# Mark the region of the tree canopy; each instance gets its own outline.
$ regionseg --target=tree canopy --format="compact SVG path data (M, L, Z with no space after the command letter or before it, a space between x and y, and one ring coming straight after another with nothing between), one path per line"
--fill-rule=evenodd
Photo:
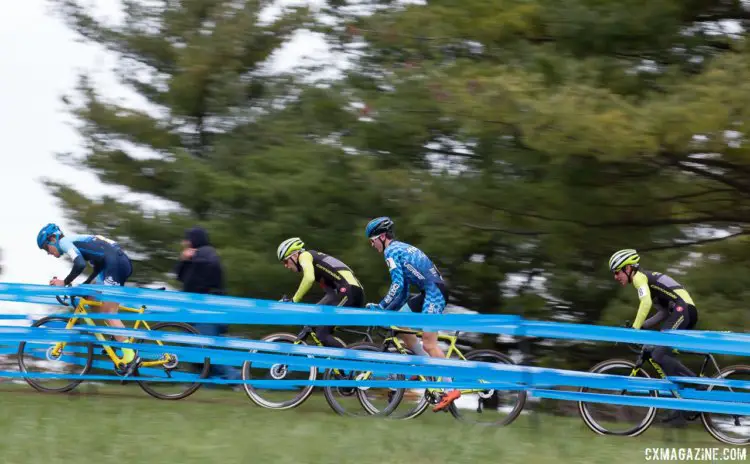
M377 301L388 286L388 274L381 257L369 247L362 231L368 219L385 214L394 218L398 238L423 248L437 263L449 282L451 303L477 311L521 314L526 317L618 325L634 315L637 299L632 289L620 290L607 267L608 256L619 248L637 247L645 268L673 273L696 298L702 329L734 329L750 325L742 305L749 288L750 167L746 128L750 120L750 65L745 32L750 13L739 0L625 0L617 3L594 0L471 0L422 4L380 1L364 6L331 0L322 11L288 10L268 24L259 21L264 1L124 1L125 20L117 25L103 24L74 0L57 2L69 25L87 39L105 46L120 58L119 81L149 102L149 110L115 102L83 75L70 107L86 143L76 162L96 173L103 182L164 199L180 207L156 212L118 198L87 198L74 186L48 183L78 226L112 236L138 256L134 278L142 282L162 278L172 268L184 229L197 223L207 228L225 263L231 294L270 299L292 291L298 279L275 261L275 246L289 236L302 236L309 247L330 253L350 265L364 283L368 301ZM268 73L266 66L274 51L298 29L322 33L332 48L350 59L342 79L310 80L316 69L301 67L286 75Z

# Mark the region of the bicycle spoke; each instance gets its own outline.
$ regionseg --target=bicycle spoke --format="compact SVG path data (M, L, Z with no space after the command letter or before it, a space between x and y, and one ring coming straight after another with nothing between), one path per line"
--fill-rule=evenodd
M604 435L637 436L644 432L651 424L656 417L656 408L597 403L579 402L579 412L585 424L596 433ZM632 361L614 359L602 362L592 368L591 372L603 374L628 376L635 375L642 377L651 377L642 369L635 370L635 365ZM657 396L657 392L638 389L625 391L621 390L601 390L584 387L579 391L589 393L618 394L632 396Z

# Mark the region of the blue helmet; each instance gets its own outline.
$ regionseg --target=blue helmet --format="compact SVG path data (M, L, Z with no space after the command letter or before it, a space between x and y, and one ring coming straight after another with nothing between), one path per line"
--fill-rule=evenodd
M385 232L392 232L394 223L389 217L379 217L374 219L373 219L367 224L366 229L366 236L369 238L379 235Z
M62 234L61 230L56 224L50 223L43 227L39 232L37 238L37 244L40 249L48 242L51 236L55 236L58 241Z

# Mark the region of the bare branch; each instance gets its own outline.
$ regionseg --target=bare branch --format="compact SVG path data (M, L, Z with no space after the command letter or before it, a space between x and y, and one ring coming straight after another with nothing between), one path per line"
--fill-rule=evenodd
M729 217L706 215L702 216L683 218L672 218L668 217L641 221L622 221L608 222L589 224L584 224L588 227L596 228L607 227L646 227L655 226L678 225L721 223L726 223L735 224L744 222L735 217Z
M644 247L640 250L647 251L653 251L671 249L681 248L704 244L709 243L722 241L736 237L746 235L750 235L750 231L744 230L739 232L722 237L718 237L687 242L681 243L675 243L668 245L652 247Z
M707 200L698 200L694 202L685 202L684 200L719 193L732 193L737 192L733 189L723 188L716 188L693 193L676 195L669 197L656 197L652 200L655 202L673 202L675 201L687 204L702 202L731 201L731 199L727 198ZM642 207L642 203L619 204L607 203L592 203L593 206L607 207L612 208L637 208Z
M463 223L463 226L478 230L496 232L504 233L513 235L526 236L535 236L548 235L548 232L536 231L526 231L510 230L492 227L493 226L484 226L467 223Z
M746 195L750 194L750 186L744 184L728 178L724 176L710 172L700 168L684 163L700 164L700 160L696 162L692 160L688 161L671 153L663 152L662 154L662 158L665 163L655 161L655 165L664 167L670 166L690 172L705 178L710 179L733 188L739 193Z
M750 171L747 166L738 165L721 159L709 158L695 158L689 157L680 161L683 163L689 163L701 165L708 167L713 167L735 171L740 172L746 174L750 174Z

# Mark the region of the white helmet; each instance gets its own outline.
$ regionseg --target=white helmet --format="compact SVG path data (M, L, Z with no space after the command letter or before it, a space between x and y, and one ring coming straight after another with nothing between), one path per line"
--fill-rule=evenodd
M632 265L637 267L641 258L635 249L623 249L616 252L610 257L609 264L611 272L618 271L627 265Z
M300 250L304 249L304 244L302 240L298 237L293 237L283 241L277 248L277 258L282 261L289 257L293 253Z

